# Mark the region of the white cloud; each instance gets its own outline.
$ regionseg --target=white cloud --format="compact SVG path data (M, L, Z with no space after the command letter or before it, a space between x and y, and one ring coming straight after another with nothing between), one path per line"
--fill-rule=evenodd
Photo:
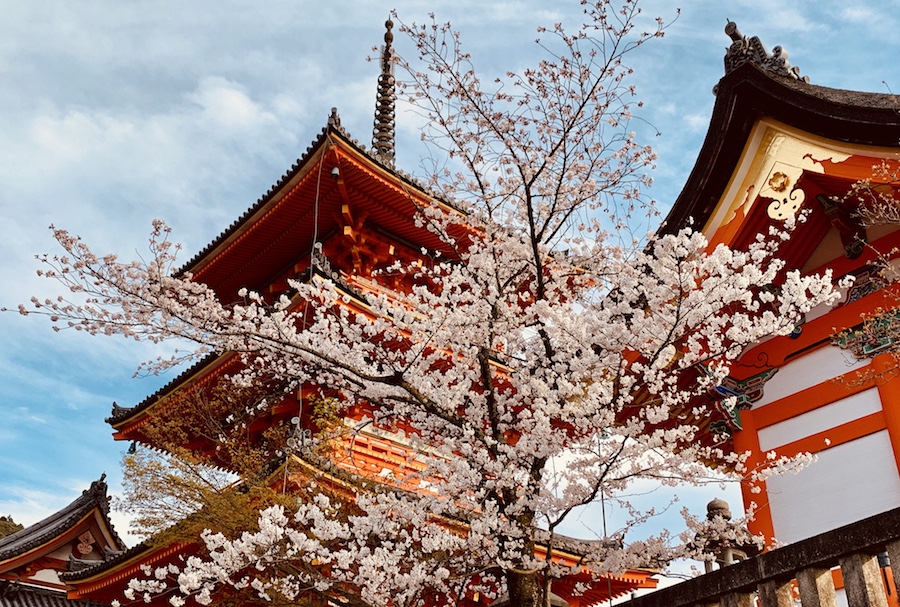
M202 107L203 118L212 121L216 126L241 130L257 127L262 124L276 122L276 115L264 110L248 96L244 88L238 84L218 76L213 76L202 79L196 92L188 98Z
M50 160L55 157L71 161L81 159L98 148L118 144L128 138L134 131L133 125L130 121L106 115L90 115L85 112L74 110L59 118L48 116L38 116L31 125L30 130L35 143L46 154L50 154L44 158Z
M27 527L53 513L68 503L56 493L57 487L48 490L44 490L19 486L11 486L4 483L0 487L0 495L5 495L0 500L0 512L4 515L11 515L14 521Z
M852 22L868 24L878 19L878 15L874 11L867 7L857 6L846 6L841 12L841 18Z
M700 114L691 114L683 116L682 122L692 131L705 131L709 123L709 119L708 116Z
M29 407L20 406L12 409L6 417L4 422L11 424L16 424L22 422L29 424L35 424L44 425L48 423L48 420L44 417L33 412Z

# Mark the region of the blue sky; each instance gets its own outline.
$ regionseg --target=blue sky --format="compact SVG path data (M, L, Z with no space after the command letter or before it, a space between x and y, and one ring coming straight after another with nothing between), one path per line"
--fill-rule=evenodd
M190 258L257 200L293 164L324 125L331 107L336 105L346 128L367 145L371 136L377 66L365 59L380 42L388 9L397 8L403 21L423 21L429 11L459 27L478 67L488 74L519 68L532 52L535 26L577 17L577 2L462 0L322 3L305 0L154 2L0 0L0 306L14 307L34 295L48 296L55 287L36 278L34 254L55 251L48 227L51 223L83 236L96 250L130 257L141 253L153 218L166 219ZM814 84L868 91L900 90L897 37L900 2L829 0L817 2L687 0L665 39L648 45L632 57L638 94L647 104L641 115L662 134L645 138L661 155L651 195L666 209L683 185L704 137L728 39L723 30L727 18L736 21L744 35L758 35L769 48L780 44ZM0 323L0 513L28 525L67 504L104 471L117 490L123 445L114 442L104 421L114 401L131 406L172 377L132 379L137 363L158 354L147 344L52 332L45 319L2 313ZM413 115L398 114L398 168L416 174L422 152ZM725 494L734 507L740 502L735 489L688 492L685 503L698 514L713 494ZM672 17L674 4L658 0L644 3L646 14ZM595 514L586 513L569 531L599 529ZM398 51L411 50L398 36Z

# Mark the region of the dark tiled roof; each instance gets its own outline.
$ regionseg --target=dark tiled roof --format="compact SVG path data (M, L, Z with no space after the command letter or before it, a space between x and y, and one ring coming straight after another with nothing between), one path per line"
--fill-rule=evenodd
M326 127L322 129L319 135L307 148L305 152L281 178L253 205L216 238L176 272L176 276L190 271L213 250L225 241L240 227L268 203L300 172L314 154L328 139L329 135L338 135L385 170L419 191L455 208L455 205L445 200L408 174L384 163L355 139L343 128L336 108L333 108Z
M745 63L724 76L717 85L716 99L707 135L690 176L661 228L660 233L674 233L686 225L692 217L695 226L705 224L739 161L746 142L758 119L769 118L814 135L850 144L896 147L900 138L900 98L894 95L843 90L819 86L770 72L752 63Z
M105 607L104 604L85 600L69 600L64 592L31 587L5 581L0 581L0 607Z
M212 353L205 356L185 370L164 386L146 397L143 401L132 407L123 407L114 402L112 406L111 415L105 419L105 422L114 426L119 422L127 419L145 409L188 379L192 377L203 368L214 361L219 355Z
M0 539L0 562L15 557L54 539L67 531L79 520L94 508L98 508L117 545L117 550L125 550L126 546L117 534L108 518L109 499L107 495L107 487L104 474L99 480L92 483L90 488L86 490L75 500L64 508L42 520L22 530Z

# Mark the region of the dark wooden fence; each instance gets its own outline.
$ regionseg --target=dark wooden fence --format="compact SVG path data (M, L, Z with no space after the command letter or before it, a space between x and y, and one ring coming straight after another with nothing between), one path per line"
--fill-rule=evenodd
M831 568L839 566L843 577L845 594L850 607L885 607L896 602L896 598L888 603L886 584L888 573L893 576L894 588L900 587L900 567L882 568L877 555L886 553L890 562L900 565L900 507L837 529L713 571L681 583L623 603L627 607L687 607L715 605L726 607L795 607L793 585L798 589L802 607L835 607L837 603ZM811 508L822 506L811 504Z

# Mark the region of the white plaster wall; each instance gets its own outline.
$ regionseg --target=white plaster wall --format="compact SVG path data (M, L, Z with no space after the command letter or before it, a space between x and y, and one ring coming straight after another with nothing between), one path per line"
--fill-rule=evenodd
M835 346L826 345L800 357L781 368L765 385L763 397L752 405L754 409L761 407L802 390L816 385L868 364L869 359L857 360L849 353Z
M795 441L830 429L881 410L881 403L877 389L872 388L835 402L812 410L800 415L761 429L758 435L761 450L767 451Z
M41 569L28 579L34 581L39 581L61 586L63 585L56 571L51 569Z
M835 306L828 304L821 304L813 308L805 315L805 322L809 322L815 319L827 315ZM847 289L842 290L838 289L842 294L840 301L845 301Z
M70 544L67 544L60 547L48 555L49 557L54 558L61 560L67 561L72 554L72 548Z
M816 461L796 474L773 477L767 480L768 496L776 539L782 542L791 543L896 507L900 504L900 480L887 431L884 430L820 452Z

